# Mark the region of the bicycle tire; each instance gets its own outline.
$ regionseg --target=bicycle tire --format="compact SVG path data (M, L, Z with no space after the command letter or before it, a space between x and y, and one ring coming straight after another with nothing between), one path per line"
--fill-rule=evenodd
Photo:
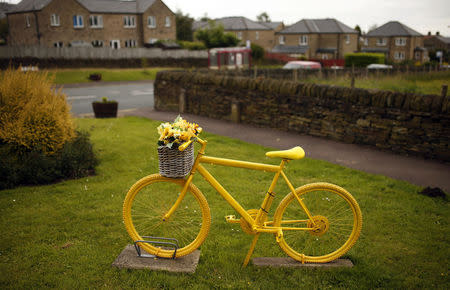
M284 252L294 259L301 262L324 263L332 261L344 255L356 242L359 237L362 227L362 214L358 204L352 195L339 186L327 183L313 183L302 186L296 189L296 194L302 199L313 218L320 227L317 231L307 230L283 230L283 236L279 240L279 245ZM283 226L287 227L292 226L288 221L309 219L300 205L293 193L291 192L281 201L274 215L274 226ZM311 223L306 222L306 227L311 227ZM305 227L305 223L301 223L298 227Z
M129 190L123 204L123 217L126 229L128 233L134 242L147 239L144 236L171 238L177 239L179 247L176 252L176 258L190 254L204 242L209 231L211 220L209 205L200 190L192 183L188 186L188 191L182 202L170 218L164 221L162 217L170 209L177 199L182 188L186 181L185 179L173 179L164 177L159 174L154 174L145 177L135 183ZM174 249L142 242L138 245L148 253L158 257L171 258L174 256Z

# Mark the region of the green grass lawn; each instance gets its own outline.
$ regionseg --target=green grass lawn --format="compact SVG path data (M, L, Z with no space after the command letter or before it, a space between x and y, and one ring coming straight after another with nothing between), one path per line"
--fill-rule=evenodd
M136 69L112 69L101 68L97 69L66 69L48 70L50 76L54 76L55 78L54 84L63 84L76 83L93 82L88 79L90 74L96 73L100 73L102 76L102 81L127 81L150 80L154 80L158 71L162 69L166 70L171 68L158 68Z
M308 182L325 181L338 184L350 191L359 203L363 213L363 230L357 244L344 256L355 263L354 268L323 269L258 268L252 265L242 270L241 265L249 247L252 237L243 233L238 224L226 224L224 216L235 213L209 185L198 176L193 180L208 199L212 216L211 232L201 248L201 255L196 274L181 274L112 268L111 264L127 244L131 243L122 221L122 203L129 187L141 177L157 171L158 166L156 148L158 122L136 117L114 119L78 119L79 127L89 132L101 162L95 176L43 186L26 186L0 192L0 228L2 235L0 242L0 288L62 288L66 289L83 288L176 288L193 289L228 288L282 289L315 288L433 288L444 289L449 287L450 233L449 204L441 199L435 199L418 194L419 188L408 183L361 172L325 162L306 158L289 164L287 174L296 187ZM257 209L273 174L263 172L208 166L211 172L245 207ZM208 140L207 154L215 156L276 164L276 160L265 158L264 153L270 149L205 132L201 135ZM253 256L286 256L278 247L272 235L262 235ZM278 195L270 213L287 192L286 186L279 186L275 191Z
M370 89L387 90L399 92L422 94L436 94L440 96L442 85L450 85L450 71L444 71L442 72L433 72L422 74L417 74L385 76L375 77L377 76L356 78L355 81L355 87L360 88ZM312 77L301 81L312 83L332 85L343 86L349 87L351 83L351 79L348 75L347 77L339 77L335 78L331 77L327 79Z

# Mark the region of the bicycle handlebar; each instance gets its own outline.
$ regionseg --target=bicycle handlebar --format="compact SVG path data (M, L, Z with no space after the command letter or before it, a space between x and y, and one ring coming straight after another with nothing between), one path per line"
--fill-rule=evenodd
M195 141L196 141L201 144L203 145L207 142L206 141L201 139L198 137L192 139L187 142L183 143L182 145L178 147L179 151L184 151L189 145Z

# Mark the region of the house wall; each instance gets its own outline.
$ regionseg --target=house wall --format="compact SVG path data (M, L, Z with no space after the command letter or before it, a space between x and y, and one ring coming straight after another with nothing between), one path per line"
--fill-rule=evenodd
M8 19L10 26L10 45L34 45L38 44L49 47L53 47L55 42L62 42L63 46L67 46L72 41L83 41L89 43L96 40L103 41L103 46L110 47L110 40L119 40L121 48L125 47L125 41L130 40L135 40L138 46L142 46L149 38L162 39L176 39L176 27L175 14L160 0L156 1L143 15L137 14L101 14L91 13L75 0L60 0L56 1L51 1L45 8L35 13L38 17L39 31L42 38L38 41L35 22L34 13L21 13L8 15ZM89 15L102 15L103 23L103 27L99 28L89 27ZM84 26L80 28L74 28L73 23L73 15L79 15L83 16L83 22ZM133 27L124 27L124 16L134 16L136 25ZM147 15L156 16L157 27L150 29L147 25ZM59 14L60 26L51 26L51 14ZM171 27L165 27L165 16L171 17ZM26 15L30 16L31 27L26 27L25 22Z
M414 49L417 47L423 47L423 36L392 36L390 37L368 37L368 45L364 45L361 47L368 48L384 48L388 49L387 57L390 61L395 62L400 62L404 60L415 60L415 56ZM406 44L403 46L396 45L396 38L406 38ZM386 39L386 45L384 46L377 45L377 39L384 38ZM405 55L405 58L403 60L399 59L395 59L396 52L401 53L402 51ZM426 55L422 55L420 61L425 61Z
M35 45L39 44L38 42L36 26L36 19L34 13L20 13L16 14L8 14L9 33L8 40L8 44L13 45ZM30 23L29 27L26 26L26 19L27 15L29 17Z
M144 43L150 43L150 39L167 40L167 39L174 40L176 39L176 18L174 13L161 1L157 0L142 16L143 40ZM156 27L152 28L148 27L147 22L148 16L156 16ZM166 16L169 16L171 20L171 24L170 27L165 27L165 20Z
M232 30L225 30L225 32L231 33L235 35L237 38L239 31L242 35L241 40L244 44L248 40L252 43L256 44L263 47L267 51L271 50L274 46L275 40L275 35L273 30L244 30L240 31ZM258 32L259 36L257 40L256 38L256 32Z

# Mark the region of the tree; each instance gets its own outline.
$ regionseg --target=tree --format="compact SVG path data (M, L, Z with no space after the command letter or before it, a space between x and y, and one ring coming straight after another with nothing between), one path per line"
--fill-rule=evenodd
M359 25L356 25L354 29L354 30L358 31L358 36L361 36L362 35L362 31Z
M357 51L361 51L361 39L362 33L361 29L359 25L356 25L354 29L354 30L358 31L357 44Z
M239 43L239 39L232 33L225 33L222 25L217 25L215 21L210 20L207 27L203 29L198 30L195 34L196 39L204 43L207 48L222 47L228 47L235 46Z
M265 12L262 12L261 14L257 16L257 20L260 22L271 22L269 15Z
M192 30L193 18L189 17L189 14L183 15L184 14L179 9L176 13L176 36L177 40L188 41L193 41L193 34Z

